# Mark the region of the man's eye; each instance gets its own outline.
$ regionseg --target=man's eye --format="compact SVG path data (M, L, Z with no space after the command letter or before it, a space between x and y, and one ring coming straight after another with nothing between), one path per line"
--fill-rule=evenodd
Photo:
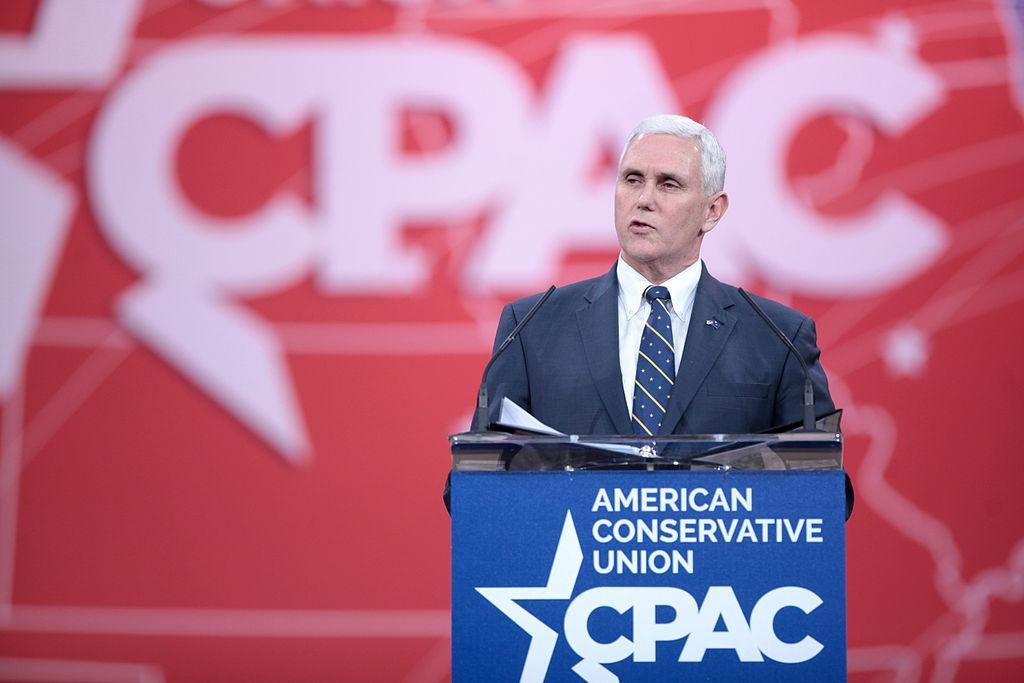
M665 181L662 183L662 187L669 190L675 190L680 188L679 184L673 181Z
M637 184L641 181L638 177L634 176L629 176L624 179L626 183L631 184Z

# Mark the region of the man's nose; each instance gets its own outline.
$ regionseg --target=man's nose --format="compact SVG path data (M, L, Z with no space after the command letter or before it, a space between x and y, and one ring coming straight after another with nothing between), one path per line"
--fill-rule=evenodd
M654 200L654 187L653 183L648 182L643 185L637 199L638 208L652 209Z

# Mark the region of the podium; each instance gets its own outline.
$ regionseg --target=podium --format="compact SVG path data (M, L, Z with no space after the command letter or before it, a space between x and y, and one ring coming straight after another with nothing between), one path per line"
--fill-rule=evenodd
M454 681L733 681L846 681L845 584L845 481L842 469L842 436L833 432L794 432L779 434L666 436L645 440L629 437L531 436L486 432L452 435L452 669Z

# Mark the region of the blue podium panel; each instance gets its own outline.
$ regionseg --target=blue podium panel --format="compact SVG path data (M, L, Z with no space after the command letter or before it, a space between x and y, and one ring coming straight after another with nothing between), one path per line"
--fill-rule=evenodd
M453 608L453 677L455 681L586 681L594 683L621 681L844 681L846 677L844 487L843 472L771 472L590 471L584 472L456 472L452 474Z

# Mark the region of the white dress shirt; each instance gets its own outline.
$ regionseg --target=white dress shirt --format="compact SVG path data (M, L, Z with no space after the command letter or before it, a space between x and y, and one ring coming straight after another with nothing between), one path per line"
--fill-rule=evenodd
M638 355L643 331L652 306L643 296L645 289L653 284L624 261L620 255L616 268L618 283L618 323L620 364L625 400L631 415ZM671 297L671 308L670 313L675 354L675 367L677 372L685 343L697 286L702 272L702 262L699 260L662 284L668 289Z

